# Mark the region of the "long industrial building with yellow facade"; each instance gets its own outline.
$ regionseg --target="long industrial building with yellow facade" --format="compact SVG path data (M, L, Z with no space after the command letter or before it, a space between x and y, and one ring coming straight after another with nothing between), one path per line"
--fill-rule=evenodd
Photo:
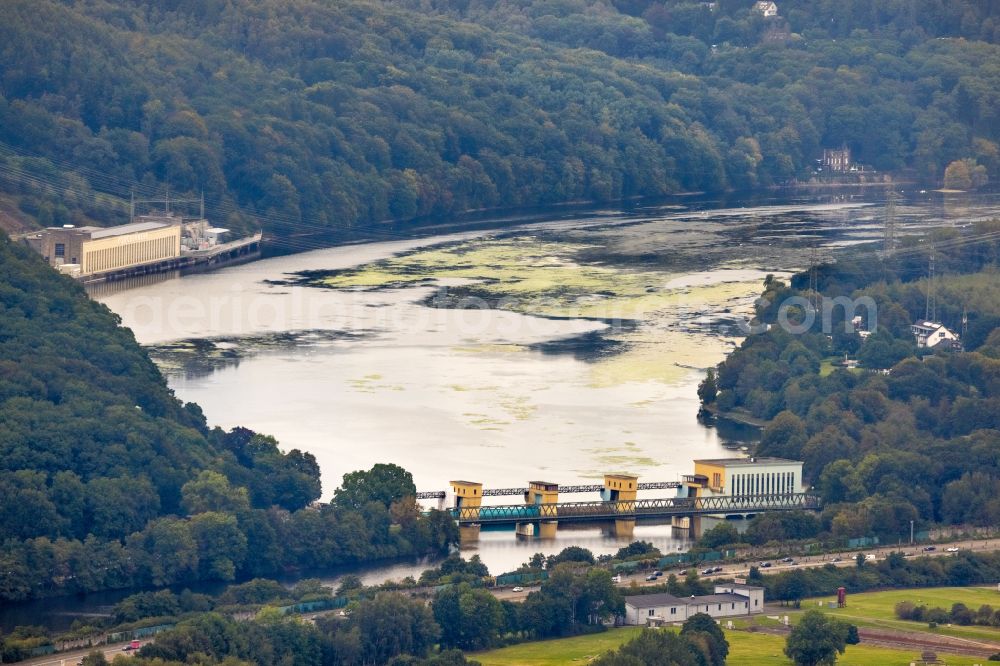
M161 219L151 218L115 227L77 226L51 227L28 238L28 242L52 265L67 274L77 277L84 277L124 270L179 258L181 254L181 238L182 226L179 218L165 217Z

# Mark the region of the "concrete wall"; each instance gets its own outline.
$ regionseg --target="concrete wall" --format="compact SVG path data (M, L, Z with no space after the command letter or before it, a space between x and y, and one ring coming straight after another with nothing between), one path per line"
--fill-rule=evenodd
M762 494L791 494L804 492L802 482L802 463L797 461L777 462L764 459L756 463L744 462L728 465L695 461L695 474L707 477L708 488L699 488L698 496L704 496ZM682 487L679 491L679 496L689 496L693 494L689 488Z
M127 268L151 262L180 257L181 228L178 224L158 229L85 241L82 250L81 273L84 275Z
M755 599L747 598L740 600L701 602L696 599L694 603L684 602L678 605L664 605L647 608L637 608L626 602L625 624L642 626L647 624L647 620L655 618L667 622L683 622L690 617L698 613L705 613L715 618L743 616L762 611L763 607L762 590L758 600L759 606L754 607Z
M40 233L38 237L31 242L32 246L52 265L67 264L79 264L83 259L82 247L83 243L90 235L76 228L67 228L65 229L49 229ZM64 251L60 256L56 253L56 245L61 245Z
M715 593L719 594L724 593L738 594L748 597L749 609L751 613L762 611L764 606L764 590L760 588L750 586L734 584L721 584L714 587Z
M777 494L796 494L804 492L802 484L802 463L796 464L770 464L748 465L730 469L726 493L730 495Z
M661 618L669 622L677 621L682 622L687 619L687 605L667 606L659 606L651 608L637 608L626 603L626 610L625 623L628 625L636 625L641 626L646 625L647 619L652 617ZM654 612L650 616L650 611Z
M729 617L746 615L750 614L749 600L737 601L729 601L693 604L687 607L688 617L692 616L698 613L705 613L713 617Z

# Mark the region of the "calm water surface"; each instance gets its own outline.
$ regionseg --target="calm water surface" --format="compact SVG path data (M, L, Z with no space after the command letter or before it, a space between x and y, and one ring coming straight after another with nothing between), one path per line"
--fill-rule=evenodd
M648 299L608 299L608 314L632 317L616 330L602 318L526 316L517 311L451 310L424 304L434 285L367 291L333 290L283 284L300 272L350 268L424 248L462 242L473 250L498 235L484 231L338 247L260 261L205 274L147 279L145 284L100 285L91 289L93 297L107 304L153 353L180 399L199 402L212 425L245 426L277 437L285 449L300 448L315 454L323 470L324 497L329 497L344 473L392 461L411 471L420 490L444 489L452 478L480 479L488 486L521 486L536 477L565 484L593 481L606 471L631 471L646 480L671 480L690 470L693 458L733 454L723 445L742 442L753 435L729 423L710 428L697 421L696 387L704 369L718 362L739 339L728 322L749 310L763 274L803 268L812 252L828 257L833 250L881 237L881 191L719 205L694 202L659 208L595 211L591 216L533 224L503 232L552 244L554 261L605 265L625 276L634 270L658 275ZM569 545L583 545L597 554L613 552L630 540L606 535L599 526L564 526L554 541L516 540L511 532L484 532L475 549L495 574L512 569L536 552L554 553ZM903 234L1000 216L999 197L910 193L897 209ZM129 591L119 591L0 607L0 627L40 623L60 631L81 615L104 613ZM418 574L434 563L423 561L365 568L356 572L369 584ZM688 548L686 538L661 525L639 525L633 537L654 542L664 553Z
M543 222L502 233L577 248L587 246L586 261L620 271L642 270L661 277L641 307L609 297L609 312L631 311L627 327L614 329L602 318L533 316L510 310L429 307L426 300L441 283L369 290L323 289L287 281L301 272L351 268L425 248L461 242L474 249L498 236L484 231L322 249L127 289L111 285L93 290L153 352L180 399L200 403L210 423L229 428L239 425L276 436L284 447L313 452L322 468L324 497L329 497L344 473L391 461L411 471L419 490L446 489L451 478L478 480L491 487L521 486L538 478L565 484L593 482L605 472L629 471L646 480L674 480L691 470L693 458L732 455L733 436L698 422L696 388L706 368L717 364L738 340L736 331L721 325L749 311L764 274L802 269L813 246L826 256L835 248L881 237L882 202L859 195L810 197L763 206L717 209L676 206L625 212L606 209L584 219ZM600 553L612 552L625 542L593 528L561 530L555 542L519 541L510 533L485 533L476 549L495 574L512 568L537 551L552 552L574 543ZM926 193L898 207L903 231L958 224L997 215L997 197L952 198ZM687 546L665 526L642 526L635 536L654 541L666 552ZM419 573L418 566L376 570L369 578Z

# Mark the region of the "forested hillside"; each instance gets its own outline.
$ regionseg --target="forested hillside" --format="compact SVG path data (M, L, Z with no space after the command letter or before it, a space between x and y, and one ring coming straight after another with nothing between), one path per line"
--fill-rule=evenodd
M273 233L370 225L378 221L475 209L770 185L808 178L824 147L850 146L858 160L880 170L908 170L921 179L940 182L946 165L958 159L996 179L999 167L1000 6L988 0L836 2L825 0L779 2L779 16L765 18L751 11L752 0L707 2L628 0L532 0L496 2L477 0L124 0L9 0L0 5L0 191L44 225L90 218L109 224L123 219L125 207L93 192L164 191L206 195L214 219L236 228L263 225Z
M319 469L312 455L295 450L283 455L273 439L245 430L209 430L197 405L182 405L171 393L154 365L113 313L89 299L79 284L53 272L36 253L0 235L0 601L45 595L245 576L446 550L457 530L448 516L422 517L413 505L413 477L393 466L348 475L333 504L316 509L309 505L320 496Z
M815 270L815 283L823 297L870 298L875 308L859 307L858 314L873 333L864 339L847 321L843 307L835 307L825 327L820 316L800 334L778 324L790 297L814 298L808 273L797 275L790 284L768 279L758 317L774 326L761 335L750 335L718 368L717 393L702 390L702 399L723 412L744 412L767 421L757 453L804 460L803 475L825 502L821 520L809 534L770 533L769 538L812 538L819 532L841 538L876 535L890 542L908 536L911 519L918 529L937 523L994 526L1000 523L1000 305L997 299L1000 221L978 223L960 231L949 229L930 233L931 244L907 237L894 258L883 261L872 254L856 252ZM918 348L909 325L926 317L928 281L921 277L932 251L943 276L936 279L937 319L955 331L963 332L964 351ZM791 301L785 321L804 322L805 311ZM860 361L860 368L834 367L846 357Z

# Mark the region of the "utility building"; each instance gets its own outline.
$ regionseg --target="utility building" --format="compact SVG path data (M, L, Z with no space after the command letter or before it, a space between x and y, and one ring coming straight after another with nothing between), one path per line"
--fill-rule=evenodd
M780 458L766 457L750 457L744 458L702 459L694 461L695 469L694 474L684 476L684 482L679 490L679 495L691 497L800 494L804 492L802 485L802 462Z
M53 266L65 273L78 277L117 271L177 258L181 255L181 223L170 218L158 219L139 219L143 221L107 228L88 226L78 227L71 225L48 228L28 238L28 242Z
M694 461L695 470L693 474L683 476L683 481L678 489L678 496L694 498L723 497L734 497L733 505L751 507L759 504L762 497L771 501L805 492L802 483L802 461L768 457L749 457L742 458L702 459ZM748 508L745 514L710 515L692 518L676 516L672 521L673 528L690 529L692 536L698 536L718 522L724 520L732 522L739 531L744 531L747 521L755 516L756 512Z
M678 597L668 594L635 595L625 597L625 625L658 625L676 622L681 623L697 613L704 613L714 617L727 617L744 616L762 612L764 605L764 591L761 587L727 584L715 585L714 594L688 597Z

